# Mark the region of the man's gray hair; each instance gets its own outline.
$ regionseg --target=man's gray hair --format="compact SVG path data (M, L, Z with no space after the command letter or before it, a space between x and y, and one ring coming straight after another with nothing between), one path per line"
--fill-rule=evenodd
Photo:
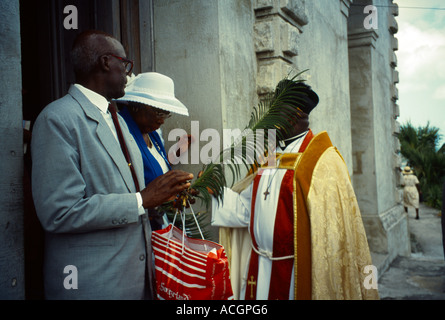
M73 44L71 52L71 59L76 77L81 76L85 76L91 74L98 63L100 56L106 53L107 48L104 48L103 43L99 40L105 38L111 40L115 39L114 37L106 33L99 31L94 30L90 30L79 34Z

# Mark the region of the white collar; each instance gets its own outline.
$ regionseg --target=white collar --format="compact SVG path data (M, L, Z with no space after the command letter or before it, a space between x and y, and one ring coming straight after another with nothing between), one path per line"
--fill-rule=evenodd
M308 130L303 133L297 136L287 139L285 140L288 140L296 138L296 140L294 141L285 148L284 150L280 147L282 153L298 153L301 146L305 138L309 131L310 130Z
M90 102L96 106L100 111L106 114L108 111L109 103L106 99L106 98L99 94L77 83L73 85L78 88L87 98Z

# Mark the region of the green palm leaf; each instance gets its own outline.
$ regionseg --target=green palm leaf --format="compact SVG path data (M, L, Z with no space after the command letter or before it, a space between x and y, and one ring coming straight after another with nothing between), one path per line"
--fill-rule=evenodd
M229 169L232 175L232 181L239 179L242 172L241 166L243 166L248 170L255 170L255 168L264 163L258 163L258 159L266 159L266 155L268 154L269 138L281 140L286 137L293 127L293 125L301 116L301 111L300 107L303 103L306 95L303 91L304 87L297 84L305 81L296 79L305 71L299 73L290 79L284 78L290 82L281 81L274 92L268 94L251 113L250 121L241 135L229 148L223 150L218 159L202 168L202 173L192 184L191 188L199 191L199 197L208 209L211 202L212 194L220 201L223 200L223 192L226 182L224 166ZM275 130L276 135L269 137L269 130ZM258 141L263 141L262 148L258 148ZM291 86L291 83L296 83L298 86ZM236 150L243 150L238 154Z

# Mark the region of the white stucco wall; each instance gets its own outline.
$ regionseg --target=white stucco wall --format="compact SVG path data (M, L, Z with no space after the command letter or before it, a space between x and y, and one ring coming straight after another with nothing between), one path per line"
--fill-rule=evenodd
M297 65L300 70L311 69L307 72L310 76L308 82L318 94L320 98L320 104L311 112L310 119L311 126L314 132L327 131L334 145L338 148L345 160L352 177L351 122L349 92L348 40L347 35L347 19L342 12L342 1L322 0L305 2L309 23L303 27L303 32L300 36L297 60Z
M189 109L190 117L174 116L163 126L165 141L169 131L175 128L183 128L190 132L190 121L199 121L199 132L210 128L222 133L222 129L244 129L248 121L252 107L256 104L255 82L256 74L256 63L253 46L253 11L250 0L239 1L195 0L183 0L174 2L154 1L154 11L155 21L154 25L155 39L156 71L168 75L175 81L176 95ZM197 172L202 166L180 166L184 169ZM208 141L202 141L200 147L205 145ZM173 143L166 141L167 147Z

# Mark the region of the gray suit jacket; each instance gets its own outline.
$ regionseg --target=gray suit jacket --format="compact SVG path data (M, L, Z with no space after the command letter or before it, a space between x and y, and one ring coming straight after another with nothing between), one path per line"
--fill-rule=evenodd
M72 86L66 96L48 105L40 114L33 129L32 150L33 167L32 174L33 197L38 216L46 232L45 240L44 280L46 299L142 299L151 297L149 281L146 277L146 267L152 275L151 230L146 214L139 216L138 212L135 186L127 163L118 143L100 112L76 87ZM139 150L123 119L119 117L120 123L140 186L144 184L142 157ZM65 266L74 266L78 272L73 271L65 270ZM77 289L71 288L77 283Z

